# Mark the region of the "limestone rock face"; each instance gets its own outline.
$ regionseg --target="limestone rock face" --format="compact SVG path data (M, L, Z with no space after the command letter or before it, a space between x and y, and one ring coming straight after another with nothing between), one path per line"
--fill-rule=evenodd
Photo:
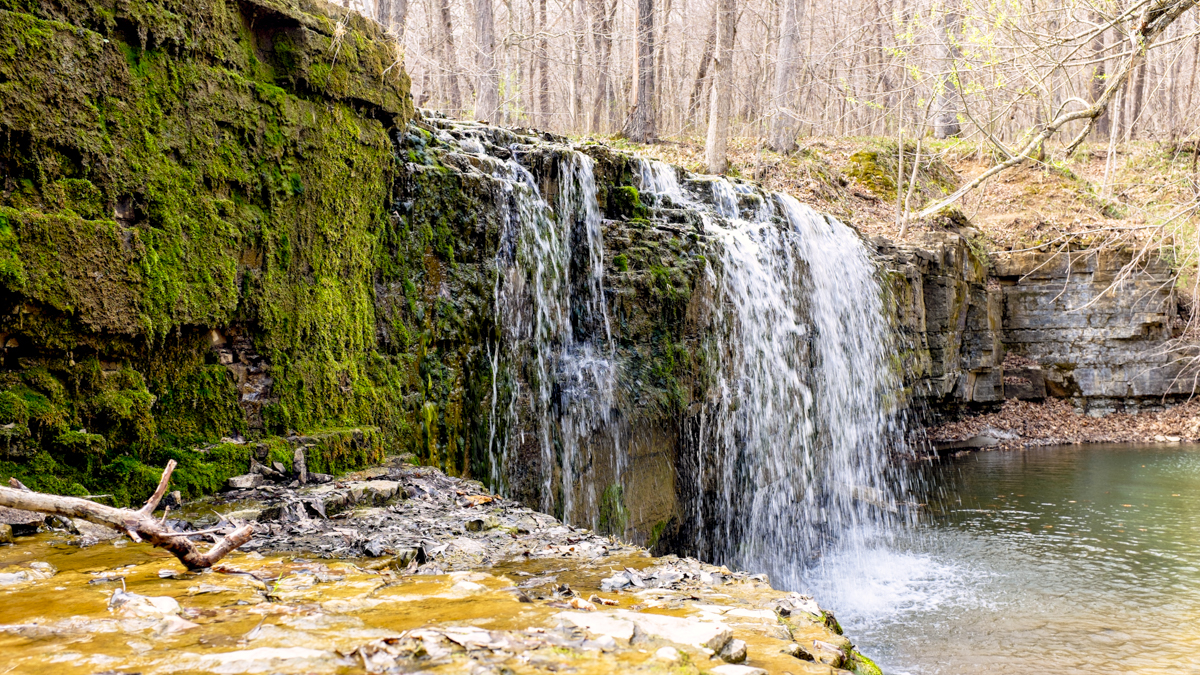
M899 245L881 238L872 241L887 278L913 396L926 399L936 409L948 411L967 404L990 404L1013 398L1034 400L1052 396L1072 399L1078 407L1097 413L1157 404L1164 398L1189 393L1191 377L1180 377L1182 367L1174 362L1180 347L1194 354L1196 346L1176 346L1178 315L1168 264L1156 257L1134 263L1135 252L1127 249L1084 250L1059 253L1038 251L994 253L985 261L974 254L964 237L948 232L926 234L914 244Z

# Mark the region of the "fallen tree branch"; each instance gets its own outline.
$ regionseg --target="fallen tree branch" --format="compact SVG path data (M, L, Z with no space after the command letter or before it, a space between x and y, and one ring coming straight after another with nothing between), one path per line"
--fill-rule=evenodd
M70 518L78 518L123 532L136 542L146 541L173 554L190 570L209 568L232 551L249 541L254 533L251 525L243 525L226 536L206 553L202 553L188 537L199 532L177 532L152 516L153 512L165 494L176 462L172 459L166 466L156 491L140 510L110 507L82 498L52 495L31 491L15 479L9 479L10 487L0 486L0 506Z

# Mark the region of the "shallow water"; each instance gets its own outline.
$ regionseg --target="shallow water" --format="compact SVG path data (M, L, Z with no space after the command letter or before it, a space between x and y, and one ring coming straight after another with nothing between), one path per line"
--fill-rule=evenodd
M890 536L864 536L828 558L809 577L810 589L836 612L848 634L890 674L1161 673L1200 673L1200 446L1126 446L1108 445L978 453L933 467L928 482L940 487L918 523Z

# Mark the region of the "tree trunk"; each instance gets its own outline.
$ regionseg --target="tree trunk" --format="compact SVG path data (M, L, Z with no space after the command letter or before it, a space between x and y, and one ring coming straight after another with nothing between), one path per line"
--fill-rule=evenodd
M942 74L938 81L937 106L933 128L934 135L938 140L958 136L961 130L958 118L958 110L959 84L957 80L957 64L961 58L960 36L962 19L958 6L949 4L945 8L940 27L940 50Z
M584 53L586 46L585 9L583 0L576 0L572 7L574 54L572 77L571 104L571 122L573 131L580 131L583 126L583 105L582 101Z
M782 0L780 31L775 68L775 76L769 144L772 149L778 152L789 152L795 143L796 127L795 113L790 104L795 99L794 86L799 44L799 26L803 20L804 8L804 0Z
M1131 140L1137 137L1137 126L1142 114L1145 94L1147 64L1144 59L1136 70L1131 87L1130 113L1127 126L1127 139Z
M733 70L732 65L733 50L736 36L737 13L736 0L718 0L717 18L718 28L717 48L714 68L708 131L706 140L705 155L707 170L711 173L723 173L727 168L727 139L731 102Z
M1107 49L1106 42L1106 31L1100 31L1092 41L1092 57L1096 62L1093 69L1090 84L1090 94L1091 102L1095 103L1103 93L1107 85L1106 77L1106 67L1105 62L1102 58ZM1097 138L1106 139L1111 131L1111 116L1107 110L1095 121L1094 130ZM1092 14L1092 21L1098 23L1103 20L1098 14Z
M400 42L403 42L404 33L408 10L408 0L379 0L376 9L375 19Z
M477 44L476 66L478 71L478 81L476 89L475 119L498 123L499 93L499 83L495 55L495 36L493 6L492 0L475 0L475 33Z
M443 50L443 60L442 65L447 93L451 107L456 115L461 113L462 107L462 99L458 83L458 70L456 66L456 53L453 36L453 28L450 4L450 0L437 0L440 19L441 39Z
M597 56L597 84L593 106L590 129L595 134L602 130L606 116L611 106L612 92L610 73L610 60L613 38L612 33L613 15L615 11L615 0L609 5L606 0L591 0L591 7L593 11L594 28L593 33L594 46Z
M547 9L547 0L539 0L537 24L538 35L537 44L538 98L538 112L539 126L544 130L548 130L550 126L550 104L548 42Z
M655 105L654 28L654 0L637 0L637 62L636 99L623 131L624 135L632 141L643 143L650 143L657 140Z
M656 40L654 61L655 67L655 81L657 85L653 93L654 97L653 106L655 113L655 130L660 129L662 124L662 95L667 83L663 76L665 59L664 54L667 41L667 33L669 25L669 17L672 7L672 0L663 0L661 34L660 38Z
M716 42L717 30L717 15L713 14L708 34L704 42L703 49L700 59L699 68L691 94L689 98L688 116L690 124L705 124L705 118L698 119L705 108L702 104L705 87L708 80L708 70L711 64Z

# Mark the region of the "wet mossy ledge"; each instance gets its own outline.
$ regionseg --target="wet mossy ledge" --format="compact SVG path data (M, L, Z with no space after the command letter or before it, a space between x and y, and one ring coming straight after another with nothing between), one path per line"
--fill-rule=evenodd
M393 220L388 209L397 165L392 135L413 117L408 81L397 50L372 23L327 3L303 0L0 0L0 376L0 472L41 490L71 494L111 494L119 504L139 500L152 490L165 459L180 461L175 483L187 494L209 493L246 468L251 455L264 447L289 459L297 438L320 438L307 449L312 470L346 470L378 460L387 441L420 435L403 413L418 373L412 354L378 349L374 291Z

